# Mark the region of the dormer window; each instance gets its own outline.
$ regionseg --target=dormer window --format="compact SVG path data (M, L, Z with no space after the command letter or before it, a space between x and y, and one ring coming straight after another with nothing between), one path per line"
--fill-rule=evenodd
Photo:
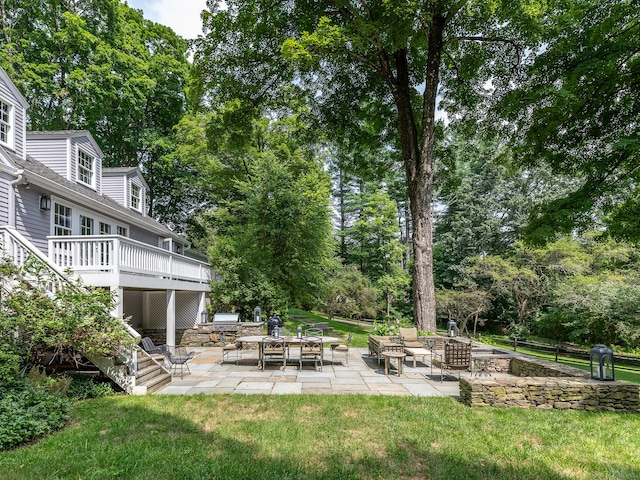
M93 157L84 151L79 149L78 152L78 160L77 177L79 182L93 188L95 185L94 179L95 177L95 162Z
M12 146L12 125L13 121L12 119L13 109L11 105L0 99L0 142L8 146Z
M130 207L138 211L141 211L142 201L142 190L140 186L134 183L130 183Z

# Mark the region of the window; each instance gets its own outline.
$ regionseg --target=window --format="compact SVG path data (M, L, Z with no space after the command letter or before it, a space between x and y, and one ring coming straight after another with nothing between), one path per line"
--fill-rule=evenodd
M111 225L103 222L100 222L99 225L99 231L100 235L110 235L111 233Z
M72 235L71 208L56 203L54 213L54 235L58 236L65 235Z
M118 235L126 237L127 235L127 227L117 226L117 233Z
M80 216L80 234L83 235L93 235L94 220L92 218L81 215Z
M77 173L78 181L86 185L93 187L94 185L94 159L88 154L82 150L78 150L78 171Z
M131 208L136 210L141 211L141 189L139 185L131 183L130 194L131 192L130 205Z
M0 99L0 142L1 142L7 145L11 143L12 113L12 106L5 102Z

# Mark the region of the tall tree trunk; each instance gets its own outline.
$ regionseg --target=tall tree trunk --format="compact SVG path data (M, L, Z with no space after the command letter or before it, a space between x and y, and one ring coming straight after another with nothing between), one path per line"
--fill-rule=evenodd
M405 222L405 249L404 270L408 270L410 266L411 262L411 239L410 215L409 204L408 200L403 202L403 206Z
M421 137L419 139L411 101L411 89L406 50L402 49L395 52L394 57L397 70L396 83L391 87L398 112L400 122L402 154L404 158L409 191L411 213L413 222L413 251L414 255L413 276L413 291L414 319L418 329L434 332L436 327L435 291L433 273L432 225L431 208L433 189L433 149L434 145L436 101L439 79L439 71L443 44L444 16L434 10L428 40L428 55L425 73L425 90L423 95Z
M346 224L345 201L344 171L341 165L338 166L339 176L339 200L340 222L340 253L342 260L346 259L347 252L346 243Z

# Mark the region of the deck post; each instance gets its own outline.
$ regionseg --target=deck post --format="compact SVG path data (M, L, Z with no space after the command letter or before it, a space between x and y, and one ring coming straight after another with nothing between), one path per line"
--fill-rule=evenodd
M166 342L167 346L173 350L176 345L175 336L176 314L176 290L167 290L167 302L166 317L167 321L166 328Z
M123 307L124 297L124 288L116 286L112 286L110 289L114 297L115 302L114 307L112 311L112 315L117 318L122 318L124 315Z

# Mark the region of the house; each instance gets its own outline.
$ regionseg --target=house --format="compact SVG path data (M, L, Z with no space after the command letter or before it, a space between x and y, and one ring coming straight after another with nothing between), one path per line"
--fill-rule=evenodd
M18 260L20 248L36 254L53 266L82 279L85 285L110 289L117 297L116 317L131 317L130 326L139 332L146 330L166 330L166 343L171 347L176 345L176 330L192 328L201 322L213 272L209 265L190 254L190 243L146 214L147 184L138 168L102 168L104 154L89 131L26 131L27 102L4 71L0 67L0 248ZM10 241L21 245L19 250L9 248Z

